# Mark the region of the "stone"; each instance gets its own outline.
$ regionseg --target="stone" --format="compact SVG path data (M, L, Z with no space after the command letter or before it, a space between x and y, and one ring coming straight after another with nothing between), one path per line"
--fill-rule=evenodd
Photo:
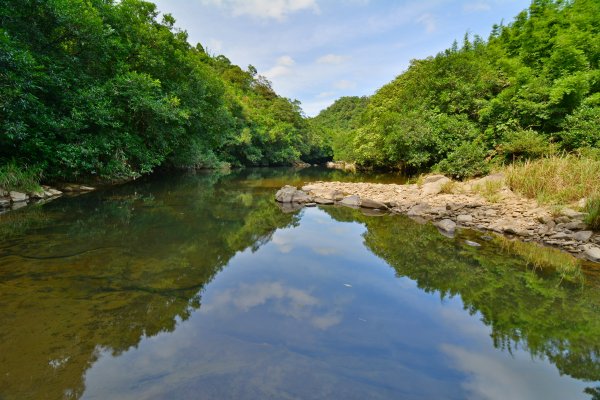
M316 207L317 203L315 202L309 202L304 205L307 207Z
M441 178L433 182L431 182L423 184L422 189L422 194L425 196L431 196L439 194L441 191L443 186L447 183L451 181L449 178L442 176Z
M583 242L588 242L594 233L591 231L580 231L573 234L573 238L578 241Z
M579 231L580 230L585 230L587 226L584 222L580 221L571 221L573 222L566 223L564 227L566 228L566 229Z
M361 203L361 198L357 195L352 195L350 196L344 197L340 202L341 205L352 207L359 207Z
M0 188L0 197L4 197L8 196L8 192L2 188Z
M587 198L582 198L577 202L577 206L580 210L581 209L585 208L587 202Z
M275 198L277 202L284 203L304 203L313 202L310 196L304 192L296 189L296 187L292 186L286 185L276 193Z
M600 247L599 247L587 244L589 245L585 245L583 249L584 251L585 256L590 260L596 262L600 262Z
M95 189L96 188L88 186L82 185L77 188L81 191L94 191Z
M11 191L9 194L12 202L14 203L27 201L29 197L28 196L27 194L14 191Z
M442 179L449 179L443 175L439 174L434 174L436 175L432 175L426 176L423 180L423 184L426 184L436 182Z
M27 201L20 201L18 202L13 202L10 209L15 210L25 207L27 205Z
M45 192L42 190L38 191L29 193L30 198L37 199L44 199L42 198L46 197Z
M388 208L384 203L370 199L366 198L362 199L361 198L360 206L364 208L375 209L380 209L384 210Z
M315 203L323 205L332 205L335 203L334 200L330 199L325 199L320 197L316 197L313 199Z
M0 198L0 208L6 208L10 206L11 202L9 198Z
M430 206L426 203L418 203L412 207L407 211L407 215L410 216L421 216L430 210Z
M453 221L449 219L444 219L435 223L434 225L441 230L450 233L454 233L456 229L456 223Z
M581 218L585 215L583 213L579 212L576 211L570 208L565 208L561 210L561 214L564 216L571 218Z
M473 241L467 240L465 240L465 243L470 246L475 247L481 247L481 244L478 243Z
M59 190L52 188L48 188L47 191L52 196L57 196L62 194L63 192Z
M564 239L569 239L573 237L572 235L564 232L559 232L555 234L549 237L553 240Z
M469 214L460 214L462 215L458 215L456 219L458 223L469 223L473 222L473 216Z
M338 201L342 200L344 198L344 194L341 192L337 190L320 190L318 191L311 191L314 195L315 197L319 197L323 199L329 200Z

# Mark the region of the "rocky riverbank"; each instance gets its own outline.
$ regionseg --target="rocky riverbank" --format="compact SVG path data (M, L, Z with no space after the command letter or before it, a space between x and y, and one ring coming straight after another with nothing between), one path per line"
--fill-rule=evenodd
M577 204L572 207L552 208L540 205L534 200L524 198L513 192L506 186L502 175L498 174L476 180L465 182L455 182L441 175L428 176L419 184L410 184L404 185L386 184L330 182L316 182L305 185L300 190L291 186L285 186L277 192L276 199L284 209L295 209L305 206L338 204L351 207L403 214L415 219L433 222L443 234L452 235L456 229L467 228L485 231L491 231L517 238L524 241L533 241L567 251L577 257L584 258L594 262L600 262L600 233L589 230L583 220L584 214L577 210Z
M94 187L76 184L61 184L59 189L44 185L38 191L26 193L17 191L7 191L0 187L0 213L18 209L30 204L49 201L59 197L66 193L67 194L78 194L95 190Z

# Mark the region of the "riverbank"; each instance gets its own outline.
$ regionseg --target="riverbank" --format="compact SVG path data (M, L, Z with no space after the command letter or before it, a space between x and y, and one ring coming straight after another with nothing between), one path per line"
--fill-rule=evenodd
M276 201L293 208L303 205L311 206L316 204L329 205L337 204L353 207L404 214L421 221L431 221L443 234L453 235L456 229L465 228L494 232L516 238L528 242L536 242L566 251L579 258L583 258L595 262L600 262L600 233L589 230L584 221L584 213L577 210L577 206L560 208L541 205L535 200L525 198L513 192L505 185L503 174L495 174L480 179L457 183L442 175L433 175L423 178L419 184L409 184L403 185L389 184L330 182L314 182L303 186L300 191L288 185L276 193Z
M9 211L19 209L29 204L33 204L53 200L65 194L71 195L76 194L93 191L96 188L90 186L66 183L66 184L57 185L58 188L43 185L37 190L29 192L11 190L11 191L0 188L0 214Z

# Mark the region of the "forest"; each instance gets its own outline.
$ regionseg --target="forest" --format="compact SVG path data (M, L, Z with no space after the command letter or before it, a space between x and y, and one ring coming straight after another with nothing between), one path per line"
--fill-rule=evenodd
M290 165L301 161L315 163L332 159L348 161L369 169L396 169L411 174L435 170L460 179L487 173L494 165L566 153L598 160L600 156L600 2L593 0L535 0L510 23L494 25L487 40L469 34L438 55L410 62L409 68L369 97L343 97L314 118L306 118L298 101L279 96L251 64L245 69L233 64L226 56L208 54L201 44L190 45L186 31L178 29L171 14L161 15L154 4L139 0L16 0L0 3L0 186L9 188L21 180L128 180L161 168L205 168Z
M233 64L224 56L207 54L199 43L192 47L185 32L176 28L174 18L165 13L159 22L159 11L153 3L137 0L52 0L48 1L16 0L0 3L0 84L2 91L0 102L0 163L5 170L26 170L31 175L49 180L89 179L118 180L134 178L160 167L213 168L225 165L242 166L285 165L301 159L319 161L323 145L312 135L298 102L276 95L269 82L250 65L245 70Z
M434 56L419 60L412 60L408 69L367 99L355 97L342 98L311 121L311 125L325 137L334 149L334 157L340 160L356 162L359 166L370 168L400 169L409 172L422 172L434 169L457 178L464 178L487 173L493 165L570 153L598 159L600 144L600 2L593 0L534 0L528 9L517 15L512 23L493 26L488 40L466 34L461 44L456 41L450 48Z

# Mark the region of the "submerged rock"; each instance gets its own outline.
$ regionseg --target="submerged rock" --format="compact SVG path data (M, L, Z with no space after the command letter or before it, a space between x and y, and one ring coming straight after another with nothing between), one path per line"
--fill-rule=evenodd
M449 219L444 219L435 223L435 226L445 232L450 233L454 233L456 229L456 223L453 221Z

